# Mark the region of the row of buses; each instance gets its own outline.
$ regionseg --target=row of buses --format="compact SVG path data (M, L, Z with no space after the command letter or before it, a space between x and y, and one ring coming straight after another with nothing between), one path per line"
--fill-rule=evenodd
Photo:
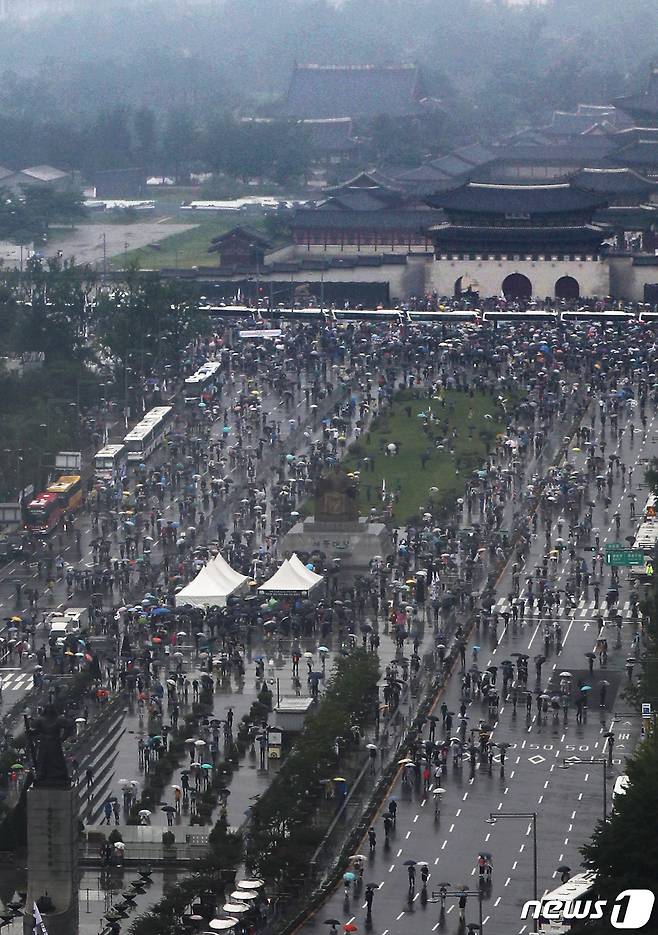
M126 475L130 465L144 462L162 442L167 434L173 421L174 415L173 407L164 406L151 409L138 424L127 433L122 443L107 445L96 453L94 460L94 477L97 482L109 485L113 485L121 481Z
M390 322L396 324L420 322L431 323L469 322L473 324L507 322L543 322L549 324L562 324L572 322L607 324L618 327L626 323L658 324L658 312L651 310L632 312L614 309L596 310L587 307L567 310L528 309L524 311L451 309L431 311L394 309L365 310L361 309L281 308L263 309L237 305L206 305L201 308L212 318L251 318L259 324L279 320L332 322L351 321Z
M46 489L35 496L28 504L26 510L26 527L33 533L37 535L47 535L58 526L61 521L68 513L73 512L82 504L83 499L82 480L80 475L64 475L50 485Z
M129 465L143 462L163 441L173 421L174 411L172 406L160 406L150 410L144 417L124 438L123 443L107 445L96 453L94 460L94 480L103 484L114 485L126 476ZM50 534L68 514L77 510L84 500L81 475L64 475L37 495L27 504L25 526L33 534L42 536Z
M113 485L126 476L129 465L144 462L162 442L169 431L175 416L173 406L160 406L150 410L139 423L130 430L123 439L123 443L107 445L96 453L94 460L94 477L97 482ZM215 397L219 382L220 361L207 361L196 372L184 380L184 392L186 402Z

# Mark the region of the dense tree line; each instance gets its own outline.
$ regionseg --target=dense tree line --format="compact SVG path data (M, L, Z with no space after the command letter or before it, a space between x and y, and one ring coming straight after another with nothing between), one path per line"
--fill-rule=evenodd
M16 168L45 163L65 168L80 170L90 178L98 170L140 167L155 175L170 176L183 180L192 171L211 171L244 180L254 177L265 177L276 182L287 182L305 175L310 164L311 154L307 132L297 123L274 123L244 122L227 115L198 115L182 110L159 111L149 106L116 105L89 115L49 117L40 120L32 115L3 113L0 104L0 164Z
M49 226L54 223L72 223L84 217L85 211L81 197L77 191L59 191L46 186L27 187L20 195L6 188L0 187L0 239L8 240L15 243L30 243L46 238Z

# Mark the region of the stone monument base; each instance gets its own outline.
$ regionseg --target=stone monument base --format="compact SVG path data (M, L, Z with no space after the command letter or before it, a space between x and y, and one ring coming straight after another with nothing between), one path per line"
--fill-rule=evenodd
M28 892L25 906L24 935L33 935L32 905L47 896L52 902L52 911L42 911L42 917L49 935L74 935L78 930L79 909L78 890L79 883L77 865L78 839L77 827L78 815L78 797L75 788L47 788L33 785L27 793L28 837Z
M294 525L290 531L282 538L280 545L285 553L321 551L328 560L341 559L341 577L349 579L368 572L371 560L377 556L384 558L393 553L394 549L393 541L387 526L382 523L373 523L362 517L354 522L319 522L313 517L309 517Z

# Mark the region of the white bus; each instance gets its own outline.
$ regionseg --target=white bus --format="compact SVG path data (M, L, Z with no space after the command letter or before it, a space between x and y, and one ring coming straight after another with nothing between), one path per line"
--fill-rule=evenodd
M100 482L114 484L118 482L126 475L127 467L127 450L125 444L111 444L105 446L97 452L94 458L94 475L96 480Z
M186 401L189 399L199 399L203 393L209 392L214 396L217 387L218 379L218 373L222 364L218 361L206 361L196 372L185 379L184 384L184 393Z
M521 917L525 919L541 920L542 926L540 931L552 935L561 935L570 931L573 925L584 919L601 918L602 912L599 902L594 900L592 893L596 878L595 872L587 871L573 876L566 882L536 901L530 900L524 904Z
M173 419L174 412L173 407L156 407L149 411L144 417L124 438L124 443L127 449L127 458L129 463L139 463L146 460L150 455L161 443Z
M613 789L612 798L613 807L614 809L615 802L618 798L626 794L627 788L630 782L628 775L624 774L618 777L615 781Z

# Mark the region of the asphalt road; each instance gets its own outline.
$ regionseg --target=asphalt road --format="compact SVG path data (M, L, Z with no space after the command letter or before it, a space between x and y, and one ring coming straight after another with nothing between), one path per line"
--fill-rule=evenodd
M439 821L435 820L433 798L418 788L405 787L399 774L389 792L398 799L397 828L386 850L380 812L375 823L378 844L367 865L363 882L377 884L371 924L367 921L363 891L346 899L341 885L302 929L326 933L323 920L334 918L363 927L377 935L419 935L428 931L461 932L457 899L448 898L443 915L431 898L441 883L479 891L477 861L480 850L492 854L492 883L483 888L483 929L486 935L520 935L534 931L534 923L521 921L521 906L533 896L533 850L532 818L502 818L492 825L487 823L490 813L537 813L538 897L560 885L556 867L564 862L576 872L581 869L579 850L604 812L602 765L561 768L564 757L600 757L606 748L604 733L613 728L616 736L612 769L608 773L606 808L609 812L613 780L624 771L624 758L638 742L639 719L613 716L628 709L618 693L626 678L624 665L636 627L631 624L626 577L620 574L621 596L619 606L624 620L621 648L615 650L615 628L611 625L607 634L610 650L607 668L596 667L589 676L585 654L595 648L597 630L592 587L572 614L562 615L563 649L558 656L553 645L538 683L531 657L544 651L542 627L536 612L515 628L499 626L497 639L485 631L473 634L467 650L467 668L472 664L474 644L481 670L521 652L530 655L528 689L557 687L560 671L571 671L574 684L581 675L592 688L586 722L577 725L573 703L566 718L538 720L534 703L529 717L520 702L515 713L509 699L502 698L492 739L510 744L504 769L496 756L491 769L464 756L462 767L454 767L450 756ZM592 525L600 527L602 544L633 534L637 521L628 519L628 488L623 489L620 475L615 482L608 511L598 498ZM655 415L644 443L637 432L633 445L627 430L618 449L610 443L605 455L617 453L627 465L634 465L634 489L639 514L648 493L643 485L642 460L658 453ZM426 904L422 898L419 873L415 889L409 891L406 860L427 861L430 871ZM540 521L526 566L528 575L545 555L545 530ZM452 712L460 710L460 674L458 668L439 703L445 700ZM488 719L486 706L479 701L468 704L469 729ZM503 610L512 586L509 566L498 584L498 610ZM466 923L478 923L478 898L468 899ZM599 683L604 678L610 683L604 707L599 706ZM611 519L618 508L624 518L619 536ZM563 584L567 560L558 567L557 588ZM586 455L569 453L581 467ZM368 855L367 837L356 851ZM590 565L592 553L578 551ZM607 589L606 568L600 594Z
M56 256L61 250L65 259L74 257L79 264L88 263L102 270L104 254L103 238L105 234L105 254L107 259L152 243L191 229L196 225L176 223L139 222L131 224L81 224L69 231L58 230L60 235L54 242L45 245L41 252L47 257Z

